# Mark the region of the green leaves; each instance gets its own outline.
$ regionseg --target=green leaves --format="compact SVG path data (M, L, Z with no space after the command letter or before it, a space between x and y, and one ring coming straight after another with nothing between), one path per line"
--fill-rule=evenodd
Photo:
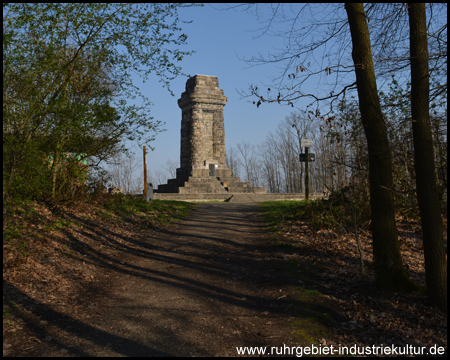
M106 155L104 150L110 148L110 140L134 139L143 142L152 141L161 124L149 116L151 103L133 83L132 73L137 74L144 80L148 80L151 74L156 74L169 90L170 80L183 73L177 63L192 52L180 49L186 44L187 37L179 28L178 8L191 5L177 4L132 4L104 3L98 4L62 3L15 3L3 5L3 106L4 130L11 139L11 143L27 143L34 139L38 142L45 138L47 149L64 148L83 139L86 152L91 156ZM9 167L7 178L18 167L29 149L18 152L11 147L6 149ZM102 141L87 141L86 139L102 139Z
M175 64L191 53L177 48L186 44L187 35L180 30L177 9L189 5L171 4L111 4L14 4L4 5L4 60L15 67L7 70L27 73L33 84L43 86L42 81L47 80L48 90L54 94L58 87L72 75L67 72L89 53L91 63L98 63L96 71L106 71L111 78L118 79L117 84L123 92L121 96L126 98L134 96L145 98L132 84L131 77L132 72L139 74L146 81L152 73L156 73L160 80L170 90L170 80L181 74L181 68ZM45 97L36 101L41 102L48 96L52 100L52 95L41 94ZM54 54L65 54L56 61ZM53 82L48 83L48 75L53 77ZM120 97L117 93L115 98Z

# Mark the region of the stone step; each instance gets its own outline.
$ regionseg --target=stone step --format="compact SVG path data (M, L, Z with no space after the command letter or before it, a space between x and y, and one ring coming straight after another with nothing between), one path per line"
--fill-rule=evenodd
M251 193L234 193L228 201L228 202L235 203L251 203L256 202L256 199L255 194Z
M212 177L207 178L190 178L189 181L184 183L184 187L180 187L178 191L180 194L193 193L199 193L197 194L206 193L215 193L222 194L220 193L226 194L227 190L223 187L220 181Z

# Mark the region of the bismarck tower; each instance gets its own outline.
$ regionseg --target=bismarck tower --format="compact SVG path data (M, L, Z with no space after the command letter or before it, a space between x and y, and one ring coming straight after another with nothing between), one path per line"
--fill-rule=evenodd
M188 80L186 84L186 90L178 101L178 104L182 111L181 132L180 161L180 168L177 173L177 178L189 176L200 177L208 177L210 168L215 170L217 176L226 175L222 172L228 170L227 176L231 176L231 172L226 165L224 120L223 115L223 108L227 102L227 98L218 86L218 77L200 75L196 75Z
M200 194L205 193L243 193L247 192L266 193L266 188L255 188L248 182L241 182L239 177L231 177L231 169L226 164L225 139L223 108L227 102L227 98L219 87L218 80L216 76L197 75L187 80L186 89L177 102L182 111L180 155L180 168L177 169L176 178L168 180L168 184L158 186L158 193Z

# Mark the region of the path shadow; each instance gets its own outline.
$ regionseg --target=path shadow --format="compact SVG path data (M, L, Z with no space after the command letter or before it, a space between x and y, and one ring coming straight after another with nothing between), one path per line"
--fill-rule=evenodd
M103 331L52 309L48 306L32 298L19 290L11 284L4 281L3 283L4 303L18 318L22 319L26 325L42 343L48 342L49 333L40 325L42 321L46 322L48 326L59 328L61 332L68 333L79 339L86 340L99 346L104 347L108 344L108 348L124 356L173 356L172 354L154 349L132 340ZM55 338L53 330L50 343L60 350L66 349L68 355L77 356L92 356L93 354L86 351L81 347L63 342ZM26 356L42 356L42 353L27 353ZM33 310L31 313L26 309L31 307Z

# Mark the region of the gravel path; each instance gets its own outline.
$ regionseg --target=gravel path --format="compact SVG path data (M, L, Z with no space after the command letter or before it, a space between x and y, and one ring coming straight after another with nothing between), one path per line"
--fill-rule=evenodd
M205 203L198 205L188 218L152 233L151 237L143 239L130 239L129 247L122 245L120 253L97 254L97 258L104 260L104 267L100 272L97 287L89 290L89 295L82 300L83 305L77 312L71 311L68 317L48 309L41 318L53 349L42 356L237 356L236 346L268 346L299 345L293 337L292 316L301 304L291 296L288 272L284 272L285 262L273 242L268 240L268 230L255 204Z

